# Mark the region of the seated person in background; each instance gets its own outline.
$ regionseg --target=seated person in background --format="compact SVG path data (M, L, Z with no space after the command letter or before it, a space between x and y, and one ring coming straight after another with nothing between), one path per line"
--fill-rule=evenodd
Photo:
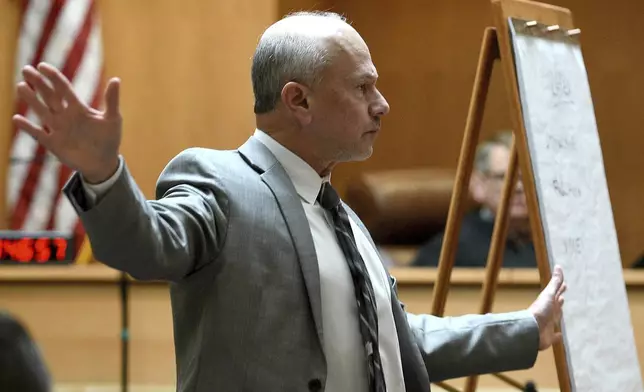
M50 375L38 348L25 327L11 315L5 312L0 312L0 391L33 392L48 392L52 391Z
M485 267L493 232L495 216L500 205L504 180L509 161L512 138L512 131L502 131L478 145L470 185L471 197L481 207L465 214L461 223L461 227L454 267ZM528 211L520 175L510 201L508 234L504 254L503 268L527 267L536 269L536 258L530 232ZM432 238L421 247L411 265L416 266L438 266L444 232Z

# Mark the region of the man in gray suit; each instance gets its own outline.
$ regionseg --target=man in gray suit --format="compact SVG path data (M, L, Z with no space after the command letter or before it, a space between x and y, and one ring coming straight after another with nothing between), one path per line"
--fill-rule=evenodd
M428 392L431 381L532 367L538 353L560 338L553 327L559 321L565 286L561 269L555 268L551 282L528 309L509 313L443 318L407 313L397 298L395 281L381 264L369 234L357 216L339 200L328 180L335 163L367 159L380 128L380 119L390 108L376 86L377 74L366 45L358 33L338 15L327 13L294 13L269 27L258 43L252 66L257 131L240 149L225 151L194 148L182 152L166 166L159 178L155 200L145 200L119 153L121 126L118 101L119 79L108 82L105 111L96 111L79 101L67 80L56 69L45 64L24 68L25 81L17 86L19 96L37 113L41 125L16 115L13 122L76 171L64 190L82 219L98 260L140 279L161 279L170 281L179 392L231 391Z

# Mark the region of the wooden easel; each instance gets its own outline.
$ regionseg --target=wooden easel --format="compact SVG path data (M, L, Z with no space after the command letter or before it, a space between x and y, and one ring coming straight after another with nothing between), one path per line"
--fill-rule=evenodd
M472 173L475 152L479 138L487 94L493 67L498 59L501 63L510 105L514 135L508 168L502 191L501 203L496 216L487 262L482 301L480 307L480 314L491 312L499 274L502 264L504 245L507 236L509 200L517 179L517 170L520 165L522 173L541 283L544 287L550 279L550 270L534 181L534 175L530 164L516 74L509 34L508 18L512 17L558 26L563 29L573 29L573 23L570 10L546 4L523 0L492 0L495 27L487 27L484 33L460 155L438 270L438 279L433 293L432 314L442 316L444 312L467 194L467 188ZM568 369L563 344L559 343L553 346L560 390L564 392L571 392ZM493 375L520 390L524 389L524 385L501 373ZM476 391L478 377L473 376L468 378L465 388L466 392ZM459 392L455 388L443 382L436 384L449 392Z

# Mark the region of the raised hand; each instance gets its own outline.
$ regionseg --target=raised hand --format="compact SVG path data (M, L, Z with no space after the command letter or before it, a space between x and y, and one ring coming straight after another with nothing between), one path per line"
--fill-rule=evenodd
M118 157L122 131L122 121L119 109L119 80L114 78L109 81L105 93L105 111L99 111L82 102L74 91L70 82L59 70L48 64L42 63L36 68L29 66L23 68L24 81L17 84L17 94L34 112L40 120L41 125L37 125L21 115L13 115L13 124L18 128L28 133L60 160L64 164L77 171L90 183L99 183L110 177L118 169Z
M529 308L539 325L540 339L539 349L544 350L561 340L561 333L555 332L555 328L560 322L564 300L563 295L566 289L563 273L561 267L555 266L550 282L548 284Z

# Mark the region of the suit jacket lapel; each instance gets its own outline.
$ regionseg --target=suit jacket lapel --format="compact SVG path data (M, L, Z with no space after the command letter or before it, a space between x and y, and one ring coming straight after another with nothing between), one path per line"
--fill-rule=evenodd
M263 182L267 184L274 196L284 217L297 253L314 319L318 336L322 347L324 343L323 337L321 303L320 280L318 262L309 224L295 188L287 174L272 153L259 141L252 137L239 148L239 152L244 160L259 173ZM406 391L430 391L430 383L420 353L406 319L405 313L400 302L397 298L395 279L388 275L392 283L391 295L393 312L399 341ZM363 231L374 247L373 240L357 215L345 204L347 212Z
M238 149L240 154L255 170L259 172L263 182L269 187L277 202L284 218L298 256L318 336L322 347L324 343L323 339L321 297L319 270L315 247L306 215L296 190L286 172L271 152L259 141L252 137Z

